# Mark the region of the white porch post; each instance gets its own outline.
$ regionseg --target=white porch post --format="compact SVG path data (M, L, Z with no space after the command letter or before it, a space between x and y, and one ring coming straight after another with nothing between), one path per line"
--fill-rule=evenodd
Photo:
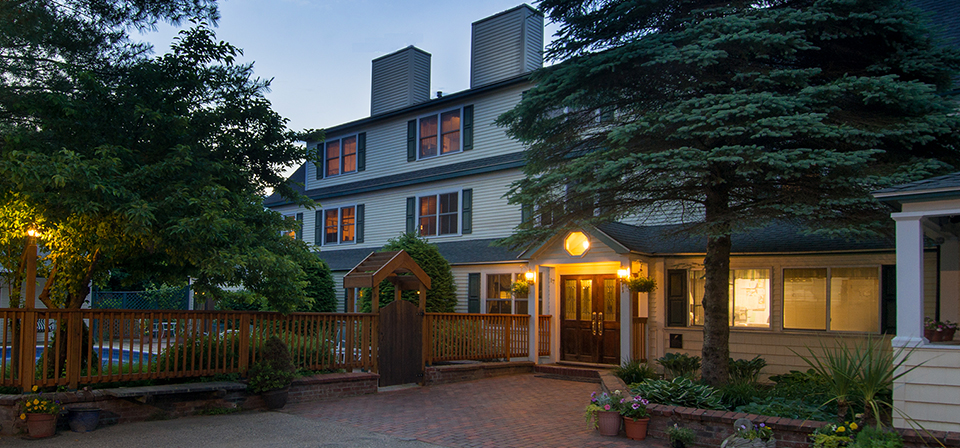
M633 338L633 318L636 305L636 294L632 293L622 280L620 282L620 314L619 318L620 324L620 364L632 358L633 350L632 344ZM621 261L622 266L631 267L631 262L628 257Z
M536 275L533 283L529 284L528 297L528 309L530 317L529 334L529 360L536 364L539 364L539 328L538 309L539 301L538 286L540 281L539 266L534 266L533 271Z
M914 346L927 342L922 339L924 290L923 279L923 251L924 247L923 240L922 216L905 216L899 213L895 213L891 216L896 222L897 308L897 334L892 342L893 346Z

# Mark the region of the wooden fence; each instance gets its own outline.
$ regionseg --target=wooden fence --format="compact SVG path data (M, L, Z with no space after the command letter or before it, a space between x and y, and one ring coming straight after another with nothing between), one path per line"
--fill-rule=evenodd
M297 367L310 370L360 368L376 370L377 320L373 314L298 313L287 315L263 312L97 310L35 310L5 309L0 312L3 357L0 362L0 385L29 389L34 385L75 387L84 384L151 379L206 376L223 373L241 373L260 358L264 341L271 336L278 336L287 344Z
M226 311L107 310L101 309L57 310L0 309L0 385L29 390L33 385L77 387L81 384L207 376L226 373L242 373L261 358L263 344L270 336L278 336L286 343L298 368L313 370L357 368L378 371L377 363L379 323L376 315L356 313L296 313L285 315L270 312ZM530 315L427 313L424 345L427 361L504 359L529 356ZM550 355L550 316L538 316L538 356Z

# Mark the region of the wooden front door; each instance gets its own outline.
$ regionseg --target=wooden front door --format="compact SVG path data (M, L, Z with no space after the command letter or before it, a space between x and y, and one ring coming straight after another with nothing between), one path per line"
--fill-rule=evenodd
M595 363L620 364L620 307L619 292L620 286L615 276L602 275L589 276L561 276L561 360Z

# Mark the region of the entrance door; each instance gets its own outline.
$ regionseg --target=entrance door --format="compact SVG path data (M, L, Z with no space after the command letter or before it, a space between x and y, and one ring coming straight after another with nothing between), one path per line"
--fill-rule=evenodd
M615 276L601 275L591 276L561 276L561 360L595 363L620 364L620 333L619 284Z

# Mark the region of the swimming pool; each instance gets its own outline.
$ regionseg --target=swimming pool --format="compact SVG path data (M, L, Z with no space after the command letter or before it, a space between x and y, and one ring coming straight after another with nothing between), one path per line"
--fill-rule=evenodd
M112 361L114 365L131 362L131 356L134 362L145 363L149 362L153 354L149 353L142 353L116 347L93 347L94 351L100 355L102 365L107 365ZM12 351L11 347L0 347L0 352L5 360L9 365ZM35 359L40 359L45 347L43 346L36 346L36 352Z

